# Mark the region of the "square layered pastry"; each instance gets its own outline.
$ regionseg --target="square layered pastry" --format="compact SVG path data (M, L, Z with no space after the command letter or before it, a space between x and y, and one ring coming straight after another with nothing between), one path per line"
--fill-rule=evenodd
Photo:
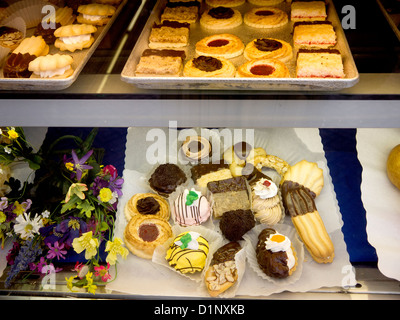
M314 50L300 49L297 56L296 67L296 76L299 78L345 78L344 70L343 61L340 51L335 49L322 49Z
M188 45L189 38L190 24L188 23L182 23L175 21L166 20L159 24L155 23L152 28L149 38L149 47L153 49L162 48L177 48L184 47Z
M187 2L168 2L160 17L161 22L165 21L165 20L181 22L182 23L184 22L192 24L196 22L198 18L200 5L199 1L191 1Z
M139 77L156 76L160 76L177 77L181 75L183 67L183 61L185 58L185 52L181 50L163 49L147 49L143 51L143 52L137 65L135 74Z
M326 20L327 16L326 7L325 1L306 1L293 1L291 5L291 20L296 22L297 21L322 21Z
M336 33L332 24L330 21L312 21L308 22L295 22L293 32L293 39L295 48L329 48L335 46L337 42L337 38Z

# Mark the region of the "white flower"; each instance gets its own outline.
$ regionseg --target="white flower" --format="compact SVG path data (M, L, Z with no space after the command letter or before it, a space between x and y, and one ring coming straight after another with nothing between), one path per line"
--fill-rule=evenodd
M48 210L44 210L46 211L43 211L41 215L42 215L43 218L48 218L50 216L50 212Z
M7 154L11 154L12 151L11 148L10 149L7 145L5 148L4 146L4 150Z
M39 229L44 226L41 218L42 217L37 215L32 219L30 218L30 214L25 213L20 215L15 219L16 223L14 226L14 229L15 233L19 234L21 238L21 239L25 240L33 238L34 234L35 234L39 233Z

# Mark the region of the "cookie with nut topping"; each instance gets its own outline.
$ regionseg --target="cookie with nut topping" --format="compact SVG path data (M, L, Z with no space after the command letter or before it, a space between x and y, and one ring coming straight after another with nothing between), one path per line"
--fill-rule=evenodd
M210 296L215 297L219 295L227 290L233 286L236 282L238 278L238 273L237 268L235 262L235 255L242 249L240 244L237 242L229 242L223 246L218 249L214 254L210 265L205 274L205 280L206 286Z

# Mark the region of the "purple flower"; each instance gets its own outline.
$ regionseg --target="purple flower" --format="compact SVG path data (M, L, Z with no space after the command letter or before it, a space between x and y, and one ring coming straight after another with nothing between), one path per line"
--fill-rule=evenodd
M49 243L53 245L57 240L59 244L66 244L68 248L71 246L74 239L80 236L80 233L83 233L87 231L87 224L82 219L74 217L70 217L57 224L55 224L40 228L39 232L45 237L44 242L48 245Z
M89 159L93 152L93 150L91 150L87 153L80 159L78 157L74 150L72 150L72 158L73 160L74 168L76 171L77 180L80 181L84 170L92 169L93 167L89 165L85 165L85 162Z
M123 182L124 184L124 180L125 179L114 176L116 177L111 177L109 182L109 186L108 186L111 190L113 192L117 192L119 198L120 197L123 195L123 194L121 190L122 188Z
M52 259L56 257L58 259L56 260L65 259L65 257L64 255L68 252L65 250L61 250L64 249L64 244L59 245L58 241L57 240L54 244L54 246L51 245L51 243L47 243L47 245L49 248L49 250L47 256L48 259Z

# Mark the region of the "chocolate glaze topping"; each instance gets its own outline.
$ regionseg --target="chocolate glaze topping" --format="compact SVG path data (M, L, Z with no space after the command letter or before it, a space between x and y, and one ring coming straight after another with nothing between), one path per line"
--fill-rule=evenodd
M160 49L147 49L143 51L142 56L153 56L153 55L165 57L179 57L183 59L181 60L184 60L186 56L185 57L185 52L181 50L164 49L158 50Z
M281 185L282 198L283 204L285 208L287 214L293 217L311 212L316 211L316 206L314 200L316 195L312 191L305 187L295 182L291 181L286 181Z
M268 51L274 51L279 49L282 48L282 43L278 41L271 39L266 39L260 38L262 39L257 39L254 43L255 46L258 50L267 52Z
M225 262L234 260L236 253L240 251L241 250L241 246L238 242L234 241L235 242L230 242L219 248L214 254L211 263L211 265L219 264Z
M158 213L160 209L160 206L157 200L152 197L148 197L138 200L136 207L136 208L140 213L145 215L149 214L153 214L153 215Z
M207 186L208 190L212 193L221 193L231 191L241 191L248 190L246 178L242 176L237 176L239 177L235 177L223 180L215 181L208 182Z
M155 190L163 194L170 194L175 190L177 186L183 183L187 180L185 173L176 165L167 163L168 164L163 164L159 166L151 176L149 180L150 186Z
M209 10L208 15L216 19L227 19L231 18L234 14L234 13L233 9L225 7L216 7Z
M195 6L196 7L200 7L200 3L197 1L179 2L179 1L177 2L168 2L166 5L166 7L172 8L181 7L191 7Z
M164 20L161 24L154 23L153 28L169 27L172 28L186 28L190 29L190 24L188 23L183 23L175 21Z
M4 78L28 78L31 76L32 72L28 70L29 63L37 57L35 55L31 55L28 53L23 54L19 53L18 54L12 53L7 60L3 68Z
M200 70L208 72L212 72L218 70L222 68L222 62L218 59L213 57L207 56L200 56L198 57L193 59L193 65Z
M243 235L250 230L255 226L254 213L250 210L244 210L240 209L226 212L222 215L219 226L222 233L228 240L233 241L237 241L241 240Z
M257 260L262 271L267 275L276 278L285 278L289 276L289 269L287 265L287 256L286 252L273 252L266 249L265 242L270 236L276 233L275 229L266 228L259 234L258 241L256 249L256 254Z
M193 166L191 169L191 176L195 183L201 176L208 174L212 172L216 172L216 171L229 168L229 164L200 164Z

